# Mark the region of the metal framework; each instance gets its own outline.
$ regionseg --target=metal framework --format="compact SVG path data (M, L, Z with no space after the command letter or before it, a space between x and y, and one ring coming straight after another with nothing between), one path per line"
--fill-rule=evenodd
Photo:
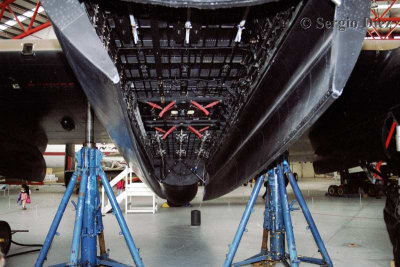
M101 180L111 204L122 233L125 238L128 247L136 266L140 267L144 266L127 225L108 180L103 170L100 162L103 155L97 148L86 146L76 153L77 163L77 168L72 177L65 192L39 255L34 267L41 267L45 261L56 232L74 188L78 177L81 178L79 191L78 202L76 205L76 216L70 255L69 262L56 265L54 266L117 266L121 267L126 266L110 259L105 249L100 200L97 183L97 179L100 175ZM97 236L99 239L101 256L97 256Z
M0 39L20 39L30 35L50 26L52 25L45 14L39 14L38 11L41 5L40 1L34 0L3 0L0 4ZM371 17L369 23L369 27L366 38L368 39L385 40L392 40L399 35L396 31L400 23L400 16L396 15L392 17L391 12L396 4L400 4L400 1L396 0L372 0ZM387 6L382 13L378 11L378 7L383 4L387 4ZM34 10L32 16L27 16L23 14L32 10ZM9 21L16 21L15 25L10 26L6 24ZM21 21L18 16L24 17L25 19ZM7 29L1 29L1 25L7 27ZM34 6L35 8L29 9L30 6ZM383 31L380 29L382 28L386 29ZM137 25L138 29L141 26ZM25 20L29 21L28 24Z
M396 31L399 29L400 19L400 13L398 16L397 12L393 12L396 4L400 6L400 1L396 0L372 0L371 13L371 17L368 23L367 39L382 40L389 40L400 39L400 34ZM379 12L380 7L384 3L385 7L382 12ZM393 16L392 11L394 14Z
M302 194L292 173L289 164L286 159L282 159L275 168L270 169L267 175L263 175L259 177L255 185L232 243L229 248L223 267L231 267L235 255L256 201L265 178L268 184L266 198L264 222L264 232L261 252L243 261L233 264L234 267L245 266L256 263L261 263L266 263L271 264L277 262L281 262L286 266L298 267L301 261L322 266L327 266L332 267L333 264ZM296 248L292 222L290 213L293 209L294 199L289 205L285 182L285 177L288 179L315 241L322 259L302 256L298 255ZM285 236L287 242L288 252L285 251ZM269 234L270 248L268 248L268 236Z
M296 1L271 12L265 5L258 8L265 11L261 16L255 9L245 8L232 9L230 13L213 11L221 20L210 21L204 18L200 11L192 9L174 9L168 10L170 18L176 18L175 23L165 16L157 15L157 8L123 2L118 8L95 1L86 1L87 11L97 30L99 36L119 70L124 94L134 129L150 157L154 159L155 165L181 176L185 176L198 166L199 162L205 161L213 156L223 142L260 78L261 71L270 61L296 13ZM250 20L251 16L259 16L257 25ZM261 42L255 42L261 36L266 36ZM124 14L117 10L128 10ZM181 171L176 165L181 166L184 165ZM245 28L240 23L246 23ZM162 172L159 179L163 179Z
M41 7L41 2L36 0L31 1L29 0L3 0L0 4L0 39L21 39L28 36L33 34L50 26L51 24L46 15L40 13L39 11Z
M53 221L37 260L34 267L42 267L45 260L64 212L76 183L79 176L81 180L79 190L78 203L74 205L76 209L76 215L69 261L55 266L108 266L122 267L127 266L110 259L106 250L104 238L100 199L98 188L98 177L100 177L103 185L123 234L126 242L136 266L140 267L144 266L138 250L135 245L132 237L106 175L101 165L101 161L103 154L95 147L94 138L94 114L91 107L89 103L87 107L86 140L84 147L74 155L77 160L77 167L71 178ZM97 236L99 240L100 250L100 256L97 256Z

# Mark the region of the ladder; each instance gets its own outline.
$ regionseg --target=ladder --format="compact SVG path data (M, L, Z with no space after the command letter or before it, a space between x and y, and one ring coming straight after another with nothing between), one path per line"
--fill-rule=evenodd
M131 213L151 213L155 214L158 209L157 198L155 194L145 183L141 182L139 183L131 183L126 186L126 190L124 191L126 199L125 204L125 212L126 214ZM139 197L137 196L146 197L151 197L152 199L152 205L150 206L141 207L137 206L134 206L131 201L132 197ZM130 207L129 209L128 207L128 202Z
M145 183L132 183L132 172L133 174L132 168L126 167L123 171L112 180L110 182L110 186L113 187L120 181L125 178L125 190L120 194L116 198L118 204L121 204L121 202L125 201L125 214L130 213L143 212L154 213L158 210L157 197ZM132 204L132 198L137 196L142 196L152 197L152 205L145 207L134 207ZM112 209L111 203L109 201L105 202L105 191L102 185L102 192L101 211L103 215L104 215ZM130 208L127 207L130 206Z
M128 181L132 182L132 173L133 173L132 169L127 166L126 167L119 175L118 175L113 179L110 181L110 185L112 189L117 183L123 179L125 179L125 185L127 185ZM101 211L103 215L110 211L112 209L111 204L109 201L105 202L105 190L103 185L102 187ZM116 199L119 205L123 200L126 200L126 190L116 197Z

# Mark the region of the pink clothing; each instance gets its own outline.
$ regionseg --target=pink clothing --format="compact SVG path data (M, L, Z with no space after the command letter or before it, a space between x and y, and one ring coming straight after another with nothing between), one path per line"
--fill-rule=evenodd
M124 189L125 185L125 181L124 180L120 180L118 183L117 181L116 188L120 190Z
M26 200L27 200L28 196L28 194L23 192L21 194L21 201Z

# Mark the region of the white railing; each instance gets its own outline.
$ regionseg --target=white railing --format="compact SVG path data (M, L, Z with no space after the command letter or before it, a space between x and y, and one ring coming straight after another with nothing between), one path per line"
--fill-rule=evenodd
M125 178L125 190L116 197L117 202L120 203L125 200L125 213L145 212L149 212L154 214L158 209L157 198L150 188L145 184L141 182L139 183L132 183L132 173L133 175L132 168L126 167L120 174L110 181L110 186L113 187L120 181ZM145 197L152 197L152 202L151 206L144 207L140 207L132 205L132 197L138 197L136 196ZM105 193L104 186L102 186L102 192L101 211L103 215L110 211L112 208L111 204L109 200L105 204Z
M132 183L132 169L127 166L122 172L113 179L110 182L110 186L113 188L117 183L123 179L125 179L125 187L128 183ZM101 205L102 205L101 210L103 215L112 209L109 199L106 206L105 199L105 190L103 185L102 187L102 196ZM117 196L117 202L120 203L125 199L124 194L125 196L124 192Z
M140 182L138 183L131 183L127 185L124 193L126 198L125 205L125 212L126 214L131 213L151 213L155 214L158 209L157 198L155 194L145 183ZM151 197L153 202L149 205L140 207L132 204L132 197Z

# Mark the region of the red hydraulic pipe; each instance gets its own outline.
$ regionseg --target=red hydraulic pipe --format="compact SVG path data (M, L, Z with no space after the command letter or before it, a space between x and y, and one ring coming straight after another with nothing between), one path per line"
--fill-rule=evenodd
M169 135L176 129L176 126L174 126L170 128L162 137L162 139L166 139L168 136Z
M162 109L162 110L159 115L160 118L162 118L165 113L173 107L176 103L176 101L174 101L172 102Z
M150 102L146 102L147 104L154 108L162 110L162 107L154 103Z
M385 145L386 150L389 146L390 142L392 138L397 125L398 124L394 121L392 124L391 128L388 134L385 144ZM379 172L382 164L382 161L379 161L376 168ZM378 179L382 179L381 177L375 174L374 176L378 177Z
M160 128L156 127L155 126L155 130L156 130L162 133L166 133L166 131Z
M209 111L201 105L195 101L191 101L191 105L192 104L204 113L205 113L206 117L207 116L209 115Z
M393 135L396 128L397 124L396 122L393 122L390 130L388 134L388 136L385 143L385 147L386 149L388 148Z
M201 139L202 139L203 135L201 133L191 126L188 126L188 129L194 133Z
M376 168L377 171L380 171L381 166L383 162L381 161L379 161ZM382 177L378 176L380 175L374 174L374 176L378 178L380 180L382 180Z
M219 102L220 101L216 101L214 102L213 102L209 104L204 107L204 108L208 109L206 108L210 108L218 104Z
M210 128L210 126L207 126L199 130L200 133Z
M209 115L209 111L207 109L212 107L218 104L219 102L220 101L216 101L209 104L205 106L204 107L197 102L195 101L191 101L191 105L192 104L197 108L203 112L207 116Z
M43 24L34 28L32 28L32 29L21 34L12 38L13 39L21 39L32 34L37 32L50 26L51 26L51 25L50 21L48 21Z

